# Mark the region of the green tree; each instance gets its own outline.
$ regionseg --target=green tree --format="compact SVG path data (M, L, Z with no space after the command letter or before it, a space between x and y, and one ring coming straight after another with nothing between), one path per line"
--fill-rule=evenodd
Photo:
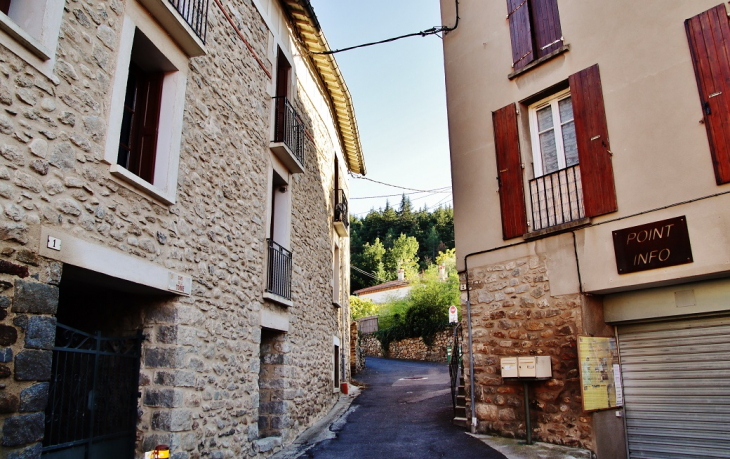
M385 269L389 276L397 275L398 268L404 268L406 279L415 279L418 274L418 258L417 256L419 244L415 237L409 237L402 233L393 243L392 248L388 251L384 261L385 263Z
M369 299L363 299L356 296L350 296L350 305L351 315L353 320L360 319L360 318L373 316L378 314L378 306Z
M425 246L428 252L428 261L433 262L435 261L438 247L441 242L440 236L434 225L431 225L426 236Z

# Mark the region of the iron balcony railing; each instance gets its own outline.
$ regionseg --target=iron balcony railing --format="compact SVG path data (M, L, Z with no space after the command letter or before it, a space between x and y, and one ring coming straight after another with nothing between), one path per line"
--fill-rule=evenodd
M338 189L336 193L337 198L335 204L334 217L334 221L338 222L343 224L345 228L349 228L349 218L348 203L346 195L344 189Z
M282 96L278 96L274 98L276 106L275 137L274 142L283 142L290 150L294 155L303 168L304 164L305 129L302 121L294 108L286 97Z
M585 218L585 211L583 201L582 186L579 165L576 165L529 181L529 185L532 207L532 230L534 231Z
M292 252L282 247L271 239L267 239L268 249L268 270L266 291L291 301L292 260Z
M171 6L175 8L183 19L193 30L200 39L205 44L207 32L207 18L208 14L209 0L168 0Z

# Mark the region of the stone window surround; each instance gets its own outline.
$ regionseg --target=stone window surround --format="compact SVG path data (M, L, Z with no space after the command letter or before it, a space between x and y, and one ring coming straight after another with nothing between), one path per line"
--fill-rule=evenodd
M65 0L17 0L11 3L11 8L8 16L0 12L0 43L12 52L42 73L56 84L61 82L53 73L56 60L56 51L61 23L62 23ZM42 11L42 15L37 14Z
M188 74L188 57L178 48L176 44L145 10L136 1L129 1L127 5L123 21L116 65L116 73L114 78L105 151L103 161L110 165L110 174L156 199L168 205L175 204L181 143L186 86ZM135 31L139 29L178 70L164 75L154 176L153 183L149 183L117 164L118 150L127 80Z

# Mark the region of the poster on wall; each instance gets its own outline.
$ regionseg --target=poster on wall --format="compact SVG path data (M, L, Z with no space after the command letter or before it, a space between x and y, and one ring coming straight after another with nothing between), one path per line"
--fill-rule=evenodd
M578 353L582 395L584 411L593 411L614 408L623 405L620 369L618 362L616 338L580 336L578 340Z

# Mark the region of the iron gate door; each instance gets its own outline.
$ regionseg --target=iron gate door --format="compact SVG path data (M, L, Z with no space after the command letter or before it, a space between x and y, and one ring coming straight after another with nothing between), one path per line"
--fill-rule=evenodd
M140 354L142 333L129 337L102 337L100 333L90 334L58 324L53 355L52 376L45 419L45 433L43 443L43 457L47 459L126 459L134 457Z

